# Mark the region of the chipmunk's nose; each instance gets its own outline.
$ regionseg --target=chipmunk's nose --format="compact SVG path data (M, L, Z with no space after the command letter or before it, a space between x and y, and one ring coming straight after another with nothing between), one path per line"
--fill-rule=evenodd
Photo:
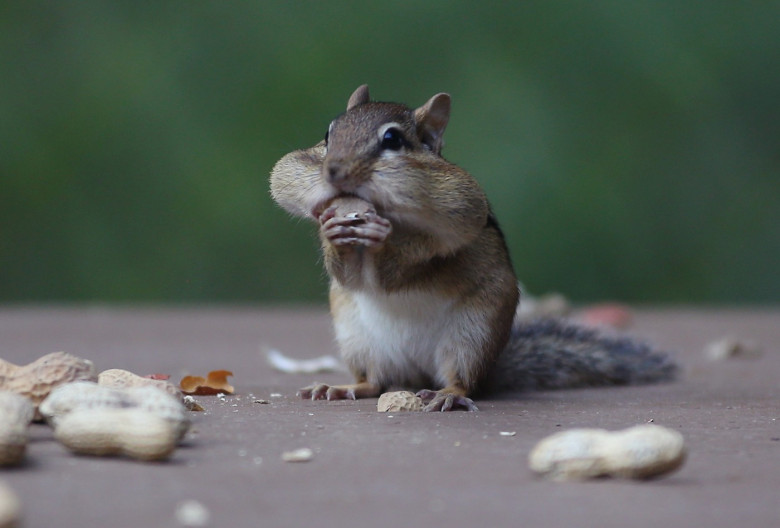
M323 167L324 171L324 175L328 182L338 188L342 189L350 185L349 180L350 180L351 164L342 159L328 159Z

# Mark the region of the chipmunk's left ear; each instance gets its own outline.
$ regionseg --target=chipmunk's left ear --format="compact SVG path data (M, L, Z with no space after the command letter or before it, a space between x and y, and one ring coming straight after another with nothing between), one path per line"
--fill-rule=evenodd
M435 95L422 106L418 108L414 111L414 116L417 127L418 135L423 143L429 147L435 154L440 154L442 146L442 137L448 123L450 113L451 101L449 94L444 93L440 93Z

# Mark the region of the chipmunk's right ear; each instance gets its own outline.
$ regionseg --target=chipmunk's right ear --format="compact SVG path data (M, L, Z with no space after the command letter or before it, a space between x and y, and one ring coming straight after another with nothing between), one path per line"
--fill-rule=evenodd
M450 114L451 100L449 94L444 93L440 93L435 95L422 106L414 110L414 115L417 126L417 131L422 142L426 145L436 154L440 154L443 142L442 137L448 123Z
M358 87L349 98L347 106L347 111L348 111L357 106L366 103L370 101L368 85L365 84Z

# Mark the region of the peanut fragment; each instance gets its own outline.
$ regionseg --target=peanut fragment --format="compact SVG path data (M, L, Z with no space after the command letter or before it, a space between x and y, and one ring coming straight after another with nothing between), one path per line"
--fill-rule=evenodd
M423 406L422 401L416 394L408 391L384 392L379 398L377 404L377 410L380 412L418 411L422 411Z
M180 383L181 390L184 394L191 395L205 395L228 394L233 394L235 388L227 382L227 378L234 375L232 372L225 370L210 371L205 378L198 376L185 376Z

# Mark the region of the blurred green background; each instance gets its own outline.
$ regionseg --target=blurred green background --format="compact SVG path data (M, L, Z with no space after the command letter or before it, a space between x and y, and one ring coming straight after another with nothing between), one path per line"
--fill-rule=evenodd
M306 2L105 1L47 2L10 0L0 4L0 302L253 302L324 301L326 287L313 226L287 217L269 198L267 176L274 162L287 152L317 143L356 86L368 82L374 98L420 105L437 91L451 92L454 107L444 154L480 179L506 232L519 277L531 292L560 291L577 301L608 299L646 303L777 303L780 290L780 2L691 1L383 2L348 1Z

